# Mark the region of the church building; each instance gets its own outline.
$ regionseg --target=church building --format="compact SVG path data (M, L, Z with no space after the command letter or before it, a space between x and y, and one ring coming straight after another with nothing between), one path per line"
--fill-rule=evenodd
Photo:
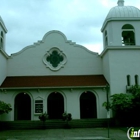
M0 121L30 120L39 120L38 116L42 113L46 112L49 116L50 119L61 119L64 112L71 113L73 119L82 119L95 118L99 119L103 118L107 118L107 110L102 106L103 102L107 101L107 94L112 95L116 93L126 93L128 88L132 85L139 84L140 72L140 66L139 62L140 58L140 10L136 7L124 5L124 0L118 0L117 6L113 7L109 12L102 26L101 31L103 35L103 50L100 54L90 51L83 46L79 45L72 41L67 39L67 38L61 31L53 30L46 33L41 40L31 45L26 47L20 51L9 56L5 51L5 47L7 29L1 17L0 20L0 100L11 104L13 110L7 114L0 115ZM109 92L107 92L107 87L109 87Z

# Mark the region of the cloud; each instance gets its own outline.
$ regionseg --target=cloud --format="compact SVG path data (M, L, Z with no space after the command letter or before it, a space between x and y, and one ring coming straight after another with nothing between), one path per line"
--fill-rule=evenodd
M88 47L89 49L93 48L92 52L93 51L97 51L96 46L99 48L103 48L102 35L100 30L105 19L107 14L111 8L117 5L117 0L96 0L98 1L92 0L27 0L29 1L21 0L1 0L2 5L0 9L0 14L3 19L8 30L6 41L6 50L8 54L16 52L29 45L30 45L39 40L41 40L45 33L51 30L60 30L66 35L68 39L78 43L79 44L87 46L95 46L93 47ZM124 5L132 5L140 7L139 0L135 0L135 4L132 0L127 0Z

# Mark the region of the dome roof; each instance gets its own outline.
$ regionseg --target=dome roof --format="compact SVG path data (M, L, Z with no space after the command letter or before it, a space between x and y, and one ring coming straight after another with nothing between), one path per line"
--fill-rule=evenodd
M101 30L103 30L103 29L107 23L108 22L114 20L118 21L127 20L140 20L140 10L138 8L131 6L124 6L124 0L118 0L118 6L113 7L109 12L104 22L103 26Z
M121 19L124 18L122 19L127 18L140 18L140 10L138 8L131 6L115 6L117 7L113 7L109 12L106 18L106 20L112 18L116 18Z

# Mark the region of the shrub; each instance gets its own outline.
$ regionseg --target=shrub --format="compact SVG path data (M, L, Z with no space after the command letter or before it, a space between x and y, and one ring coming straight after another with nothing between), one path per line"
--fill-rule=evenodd
M43 114L39 115L39 119L43 122L45 122L49 117L49 115L45 112L46 113L41 113Z
M5 113L9 113L12 109L10 104L8 104L2 101L0 101L0 115Z
M64 121L66 122L65 128L70 128L70 125L67 123L72 120L72 116L71 113L67 113L65 112L62 114L63 120Z

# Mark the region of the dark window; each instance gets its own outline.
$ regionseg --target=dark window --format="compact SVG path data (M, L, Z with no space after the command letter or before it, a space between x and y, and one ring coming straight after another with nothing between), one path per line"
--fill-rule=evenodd
M108 38L107 31L105 31L105 46L108 46Z
M138 75L135 75L135 85L136 85L140 84L138 82Z
M62 115L64 112L64 99L63 95L57 92L55 92L51 93L48 97L47 101L47 105L48 111L49 119L62 119Z
M3 32L1 30L0 41L0 48L3 48Z
M122 29L122 45L124 46L131 45L135 45L135 36L134 27L132 25L128 24L127 24L123 26Z
M51 54L50 56L47 56L46 60L51 63L53 67L57 67L61 61L62 62L64 60L63 56L59 54L55 49Z
M3 43L3 39L1 37L1 43Z
M15 105L14 109L15 113L15 120L31 120L31 100L30 96L26 93L19 93L15 98Z
M3 37L3 32L1 30L1 37Z
M97 118L97 112L96 103L96 99L95 95L91 92L89 91L85 91L87 92L82 93L80 97L80 118L82 119Z
M127 75L127 86L130 86L131 85L130 80L130 75Z

